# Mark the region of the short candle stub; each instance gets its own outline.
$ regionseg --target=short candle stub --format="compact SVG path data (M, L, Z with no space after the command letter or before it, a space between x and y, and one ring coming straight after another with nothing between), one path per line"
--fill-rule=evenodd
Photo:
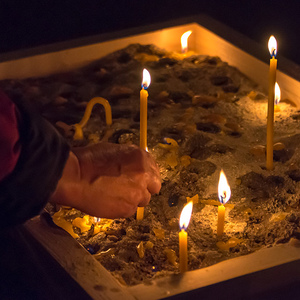
M193 201L189 201L184 207L181 213L179 222L179 226L181 230L179 233L179 268L181 273L186 272L188 269L188 259L187 238L187 234L186 230L189 224L192 212L193 206Z
M138 207L137 210L136 216L136 220L139 221L143 220L144 216L144 207Z
M221 237L224 231L225 212L225 208L224 205L230 198L231 194L231 190L224 172L221 169L219 180L218 188L218 192L219 200L221 204L218 208L218 216L217 233L217 237Z

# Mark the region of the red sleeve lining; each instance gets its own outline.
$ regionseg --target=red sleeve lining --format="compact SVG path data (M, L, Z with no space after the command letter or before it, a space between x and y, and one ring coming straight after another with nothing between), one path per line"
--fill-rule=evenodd
M13 171L17 163L20 154L21 148L19 141L19 134L17 117L16 112L16 108L13 102L0 90L0 181L8 175Z

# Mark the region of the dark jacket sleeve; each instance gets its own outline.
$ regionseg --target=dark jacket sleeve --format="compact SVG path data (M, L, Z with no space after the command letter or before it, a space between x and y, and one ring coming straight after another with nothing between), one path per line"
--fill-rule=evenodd
M12 99L18 110L20 117L18 121L19 134L20 136L19 141L21 145L21 152L14 170L0 182L0 228L5 228L22 223L39 213L44 206L55 189L58 181L61 177L64 166L69 154L69 146L62 136L56 131L54 127L22 101L20 97L14 96Z

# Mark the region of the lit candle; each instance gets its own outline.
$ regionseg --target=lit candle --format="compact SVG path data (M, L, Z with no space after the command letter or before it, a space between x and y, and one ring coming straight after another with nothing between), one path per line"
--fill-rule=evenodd
M275 101L274 99L275 103L273 104L275 104L274 108L275 112L281 111L280 110L279 104L281 97L281 91L279 86L277 82L275 84Z
M95 217L94 218L94 228L93 235L94 235L100 232L101 228L99 222L100 224L101 218Z
M181 40L181 50L183 54L186 54L188 51L188 39L192 32L190 29L189 31L186 31L183 35L182 33Z
M149 74L148 70L144 69L143 71L143 75L142 88L140 92L140 148L146 150L147 150L147 105L148 93L146 90L149 86L151 81L150 72Z
M266 168L269 170L273 169L273 138L274 116L274 90L276 79L277 59L275 58L277 53L277 42L274 36L271 36L268 43L268 46L271 57L270 61L269 78L269 82L268 105L267 128L267 135L266 158Z
M83 133L82 129L87 123L90 117L93 108L95 104L101 104L104 106L107 126L110 126L112 123L112 116L111 107L108 101L108 100L105 99L101 97L94 97L88 102L84 115L82 119L79 123L73 125L75 129L74 140L79 140L83 139Z
M99 222L100 224L101 218L97 217L94 217L94 223L98 224Z
M220 200L221 205L218 206L218 215L217 234L218 236L222 236L222 235L224 231L225 209L225 208L224 204L230 199L231 193L230 187L228 184L227 179L223 171L224 170L221 170L219 179L218 190L219 202Z
M191 216L193 205L193 201L190 201L189 203L185 205L181 213L180 218L179 224L181 230L179 234L179 262L180 272L186 272L188 268L188 263L187 242L187 234L186 230L189 224L189 223Z
M146 90L149 86L151 81L150 72L149 74L148 70L144 69L143 72L142 88L140 92L140 148L143 149L147 151L147 105L148 93ZM142 220L144 216L144 207L138 207L136 217L137 220Z

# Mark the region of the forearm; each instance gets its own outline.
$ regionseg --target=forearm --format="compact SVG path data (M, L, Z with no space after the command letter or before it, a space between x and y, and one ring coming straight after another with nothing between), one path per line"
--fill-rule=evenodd
M0 182L0 203L1 207L0 214L0 229L22 223L28 219L38 214L49 199L51 195L55 190L57 183L61 176L64 166L69 154L69 147L66 142L52 126L29 108L19 99L13 99L20 113L20 118L18 126L20 138L20 142L22 149L16 165L11 173Z

